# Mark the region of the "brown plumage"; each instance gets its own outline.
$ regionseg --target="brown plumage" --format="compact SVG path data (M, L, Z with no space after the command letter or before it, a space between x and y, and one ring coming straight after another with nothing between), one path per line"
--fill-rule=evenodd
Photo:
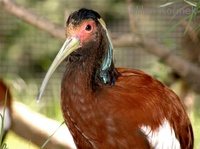
M113 47L104 23L99 14L94 11L86 9L80 9L69 16L67 23L66 32L67 38L62 48L56 57L47 74L42 85L38 99L39 100L47 82L53 72L62 60L67 59L67 66L62 80L61 91L61 104L63 116L68 127L74 139L77 148L81 148L88 149L93 148L97 149L112 148L128 149L131 148L139 149L160 148L172 148L193 149L193 136L192 127L189 119L183 105L177 95L171 90L160 82L148 75L140 71L136 70L121 68L115 68L113 61L112 54ZM166 135L164 138L162 134Z

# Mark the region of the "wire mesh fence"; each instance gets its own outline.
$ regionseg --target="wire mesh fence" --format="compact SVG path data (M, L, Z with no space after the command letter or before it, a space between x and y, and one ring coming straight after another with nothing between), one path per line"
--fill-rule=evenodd
M6 78L13 88L13 94L21 101L30 104L34 103L37 96L38 89L46 72L58 50L62 46L62 41L51 36L43 31L36 28L8 13L3 10L0 10L0 78ZM194 9L194 7L186 5L184 2L177 3L166 7L159 7L167 1L150 0L152 1L143 0L145 1L133 1L135 2L131 9L131 15L135 20L137 31L148 38L154 39L168 48L173 52L179 55L184 55L182 48L181 42L183 39L185 28L184 24L180 23L171 32L170 30L165 34L168 29L185 17L191 14ZM73 11L82 7L92 8L101 14L107 25L108 30L113 34L118 34L118 35L131 32L130 28L128 6L126 2L118 0L109 1L103 0L98 1L86 0L77 0L73 1L65 0L55 1L51 0L41 1L31 1L17 0L16 2L20 5L24 6L38 14L48 18L54 22L59 24L64 27L67 16ZM167 66L159 62L159 58L147 52L139 46L132 47L114 47L116 66L140 69L164 81L168 76L171 69ZM38 111L41 111L49 116L56 115L57 109L53 110L55 104L59 103L60 82L65 66L65 62L63 62L51 79L44 94L44 101L39 107ZM50 110L54 114L48 114ZM196 20L200 20L198 16Z
M185 17L191 14L194 9L194 7L187 5L183 2L165 7L160 7L167 2L154 0L150 1L135 1L131 7L130 12L128 12L128 5L123 1L107 1L103 0L96 2L89 0L81 1L77 0L73 2L66 0L60 0L58 3L52 0L42 1L37 1L33 2L29 1L18 0L17 3L33 11L37 14L42 15L59 24L64 27L68 15L75 10L82 7L88 7L94 9L100 13L106 22L108 30L113 34L121 35L119 34L130 33L129 14L134 18L137 32L151 39L154 39L167 47L176 54L180 55L184 54L180 43L181 43L185 28L181 23L175 27L172 31L167 32L167 34L163 36L169 28ZM36 98L39 86L56 53L62 45L62 41L51 36L43 31L36 28L8 13L0 9L0 76L11 81L16 90L15 94L23 100L28 101L23 98L25 92L27 94L26 98L34 99ZM167 78L170 68L159 62L159 58L147 52L137 45L133 47L115 47L114 51L116 66L121 67L126 67L130 68L141 69L163 81ZM53 76L45 92L45 98L51 99L53 95L52 86L56 87L55 97L59 97L57 91L59 92L60 83L65 65L64 61ZM161 73L160 70L164 70Z

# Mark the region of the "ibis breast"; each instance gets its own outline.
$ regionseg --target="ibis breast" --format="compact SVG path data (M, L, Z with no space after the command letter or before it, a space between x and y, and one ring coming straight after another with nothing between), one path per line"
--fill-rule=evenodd
M180 148L184 148L184 146L192 146L192 141L187 137L192 138L192 128L189 119L179 98L174 92L160 82L148 75L138 70L124 69L117 69L119 75L114 86L106 85L99 85L95 86L95 90L89 94L81 93L78 88L74 87L79 93L73 95L73 100L67 97L68 102L67 105L62 103L64 116L67 124L70 130L78 148L125 148L148 149L163 146L176 149ZM161 137L166 131L166 139L171 138L171 140L165 141ZM191 134L191 136L185 136L185 134ZM81 87L83 86L77 85Z

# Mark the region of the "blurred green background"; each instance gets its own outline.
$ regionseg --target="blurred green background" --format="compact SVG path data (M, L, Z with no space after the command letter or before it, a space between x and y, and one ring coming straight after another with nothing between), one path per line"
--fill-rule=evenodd
M32 26L1 9L0 10L0 77L4 79L11 87L11 89L14 99L23 103L30 107L34 111L41 113L51 118L59 121L63 121L60 109L59 97L60 93L60 83L65 66L64 62L59 67L53 75L44 93L42 101L38 104L36 103L36 99L38 91L45 74L49 67L53 59L64 41L53 37L47 33ZM97 1L87 0L57 0L59 1L51 0L15 0L15 2L29 9L37 14L45 17L55 23L59 24L64 27L68 15L72 12L82 7L90 8L95 10L100 13L107 25L108 30L113 33L118 35L130 32L128 13L126 1L120 0L101 0ZM193 9L190 7L185 7L185 3L178 3L166 8L157 7L167 2L165 0L159 1L153 0L149 1L135 0L132 9L136 25L140 33L152 39L152 38L164 45L177 55L184 56L186 52L182 49L184 38L184 28L180 24L173 30L164 36L162 36L165 31L179 20L187 15L183 13L177 14L174 12L180 8L186 8ZM158 79L172 88L176 92L181 95L181 84L179 79L174 79L173 74L173 70L162 62L158 57L146 52L140 47L136 46L134 47L115 47L114 51L115 55L116 65L119 67L125 67L138 69L142 70ZM195 137L195 148L200 149L200 124L199 95L192 91L192 99L195 103L190 114L194 129ZM9 149L19 148L30 149L38 148L28 141L24 140L12 132L11 131L6 139Z

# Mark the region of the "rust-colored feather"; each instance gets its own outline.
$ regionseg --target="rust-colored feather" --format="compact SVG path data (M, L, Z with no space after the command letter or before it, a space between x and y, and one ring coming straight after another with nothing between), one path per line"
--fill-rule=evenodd
M12 99L10 98L12 98L9 87L8 87L2 79L0 79L0 113L3 117L4 115L4 123L3 127L4 125L3 132L3 140L4 140L8 130L10 129L12 122L12 115L11 117L12 110L11 105ZM2 124L2 120L0 120L0 128ZM6 106L5 104L6 101ZM0 132L1 134L1 129Z
M6 85L4 81L0 79L0 107L4 107L5 99L6 101L6 103L7 107L11 108L11 97L12 99L9 87Z
M87 90L88 86L84 86L84 77L79 71L79 77L74 80L69 78L69 76L63 77L68 79L62 83L67 88L62 88L62 106L64 117L78 147L83 148L130 148L134 146L136 148L151 148L145 136L138 127L144 125L150 126L153 131L162 123L165 118L170 122L176 133L176 137L180 140L181 147L189 149L193 147L193 138L187 138L193 136L190 122L185 111L180 99L176 96L174 92L164 85L141 71L128 69L117 69L119 75L115 85L111 86L110 85L96 86L94 94L91 90ZM70 89L65 85L71 83Z

